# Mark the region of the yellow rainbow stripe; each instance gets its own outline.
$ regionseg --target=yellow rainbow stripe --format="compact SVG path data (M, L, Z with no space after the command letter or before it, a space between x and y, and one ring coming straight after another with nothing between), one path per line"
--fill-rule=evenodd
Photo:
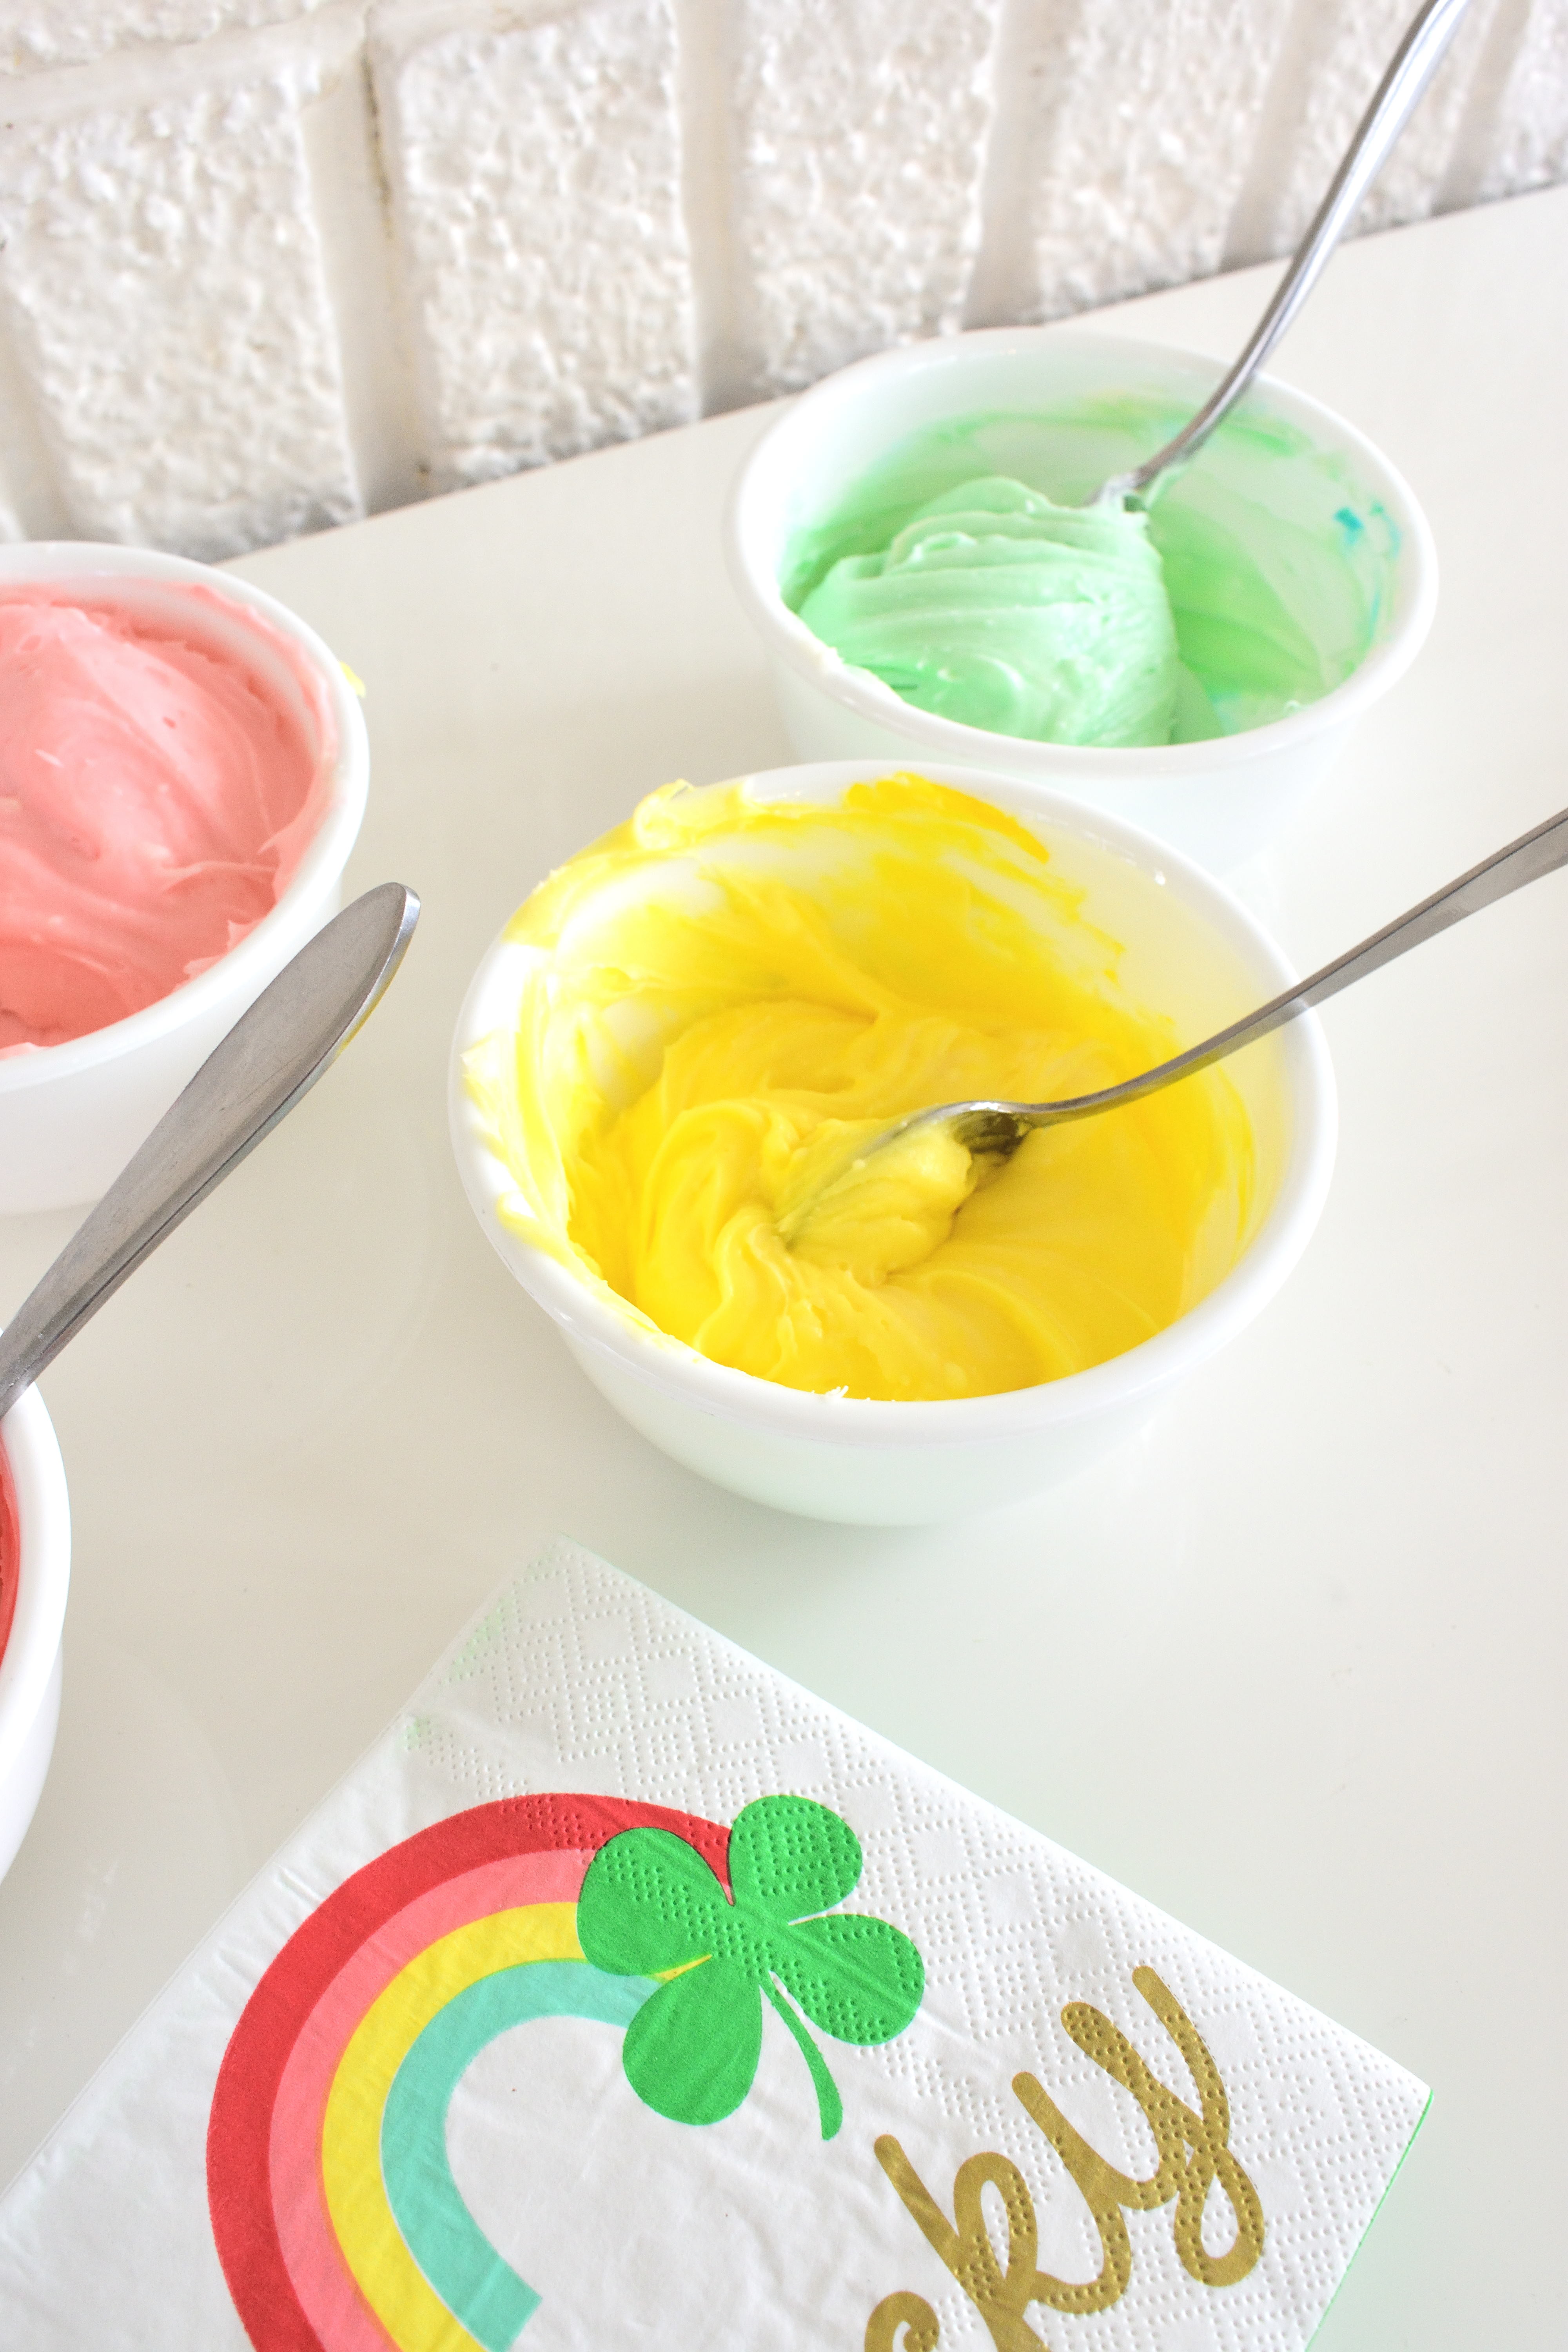
M383 2113L395 2077L415 2040L441 2010L479 1979L522 1962L583 1958L575 1930L575 1904L562 1902L530 1906L491 1915L438 1938L405 1967L370 2007L348 2043L332 2081L325 2113L321 2151L324 2191L331 2223L349 2270L400 2352L483 2352L434 2291L410 2254L390 2207L383 2182L380 2139Z

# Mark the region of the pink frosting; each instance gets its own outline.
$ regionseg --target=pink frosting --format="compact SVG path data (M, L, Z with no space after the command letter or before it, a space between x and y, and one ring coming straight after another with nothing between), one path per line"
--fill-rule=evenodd
M266 622L200 587L162 587L156 615L121 609L110 585L53 589L33 586L0 597L0 1053L58 1044L128 1016L162 998L223 956L271 909L321 814L333 747L326 702L301 655ZM255 641L254 661L226 640L220 618ZM279 667L295 682L294 709L279 690Z

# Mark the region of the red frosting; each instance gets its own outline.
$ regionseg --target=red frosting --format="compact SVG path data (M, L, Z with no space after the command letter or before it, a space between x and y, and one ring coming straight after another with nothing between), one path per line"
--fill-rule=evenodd
M0 1444L0 1660L4 1656L15 1613L20 1552L19 1528L14 1483L4 1445Z

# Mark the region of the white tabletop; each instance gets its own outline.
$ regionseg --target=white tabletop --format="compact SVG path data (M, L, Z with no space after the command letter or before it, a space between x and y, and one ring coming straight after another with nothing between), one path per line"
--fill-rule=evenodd
M466 1615L552 1532L565 1529L825 1696L1106 1869L1370 2039L1436 2085L1433 2115L1319 2339L1321 2352L1528 2352L1561 2342L1564 1710L1563 1705L1568 1335L1568 875L1490 911L1327 1009L1343 1131L1329 1209L1305 1262L1264 1318L1172 1401L1145 1439L1067 1488L977 1524L921 1532L835 1528L773 1514L700 1484L623 1426L492 1256L461 1197L445 1139L445 1057L462 989L489 937L544 871L676 773L704 782L791 756L718 552L726 485L769 413L750 411L268 552L239 567L305 614L369 685L373 797L350 884L405 878L425 896L421 932L389 1000L331 1078L102 1313L44 1382L69 1475L77 1535L60 1742L35 1827L0 1894L0 2178L18 2164L224 1905L377 1731ZM1348 414L1405 469L1433 520L1445 572L1435 635L1290 835L1241 879L1300 966L1321 961L1568 800L1568 190L1364 241L1342 254L1285 349L1278 373ZM1268 272L1247 272L1123 307L1093 320L1228 356L1258 308ZM0 1223L0 1313L16 1304L75 1222L63 1214Z

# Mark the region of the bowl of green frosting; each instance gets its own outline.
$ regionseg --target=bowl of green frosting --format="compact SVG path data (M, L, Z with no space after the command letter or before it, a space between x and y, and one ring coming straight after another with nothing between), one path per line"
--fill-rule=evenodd
M765 645L784 723L800 755L982 763L1108 809L1219 866L1237 863L1278 834L1365 709L1413 660L1432 620L1437 576L1430 531L1408 488L1373 444L1322 405L1263 378L1185 469L1160 482L1146 507L1087 509L1094 489L1162 446L1197 408L1222 372L1211 360L1120 338L1047 328L989 331L901 349L854 365L811 389L763 437L737 479L726 528L731 577Z

